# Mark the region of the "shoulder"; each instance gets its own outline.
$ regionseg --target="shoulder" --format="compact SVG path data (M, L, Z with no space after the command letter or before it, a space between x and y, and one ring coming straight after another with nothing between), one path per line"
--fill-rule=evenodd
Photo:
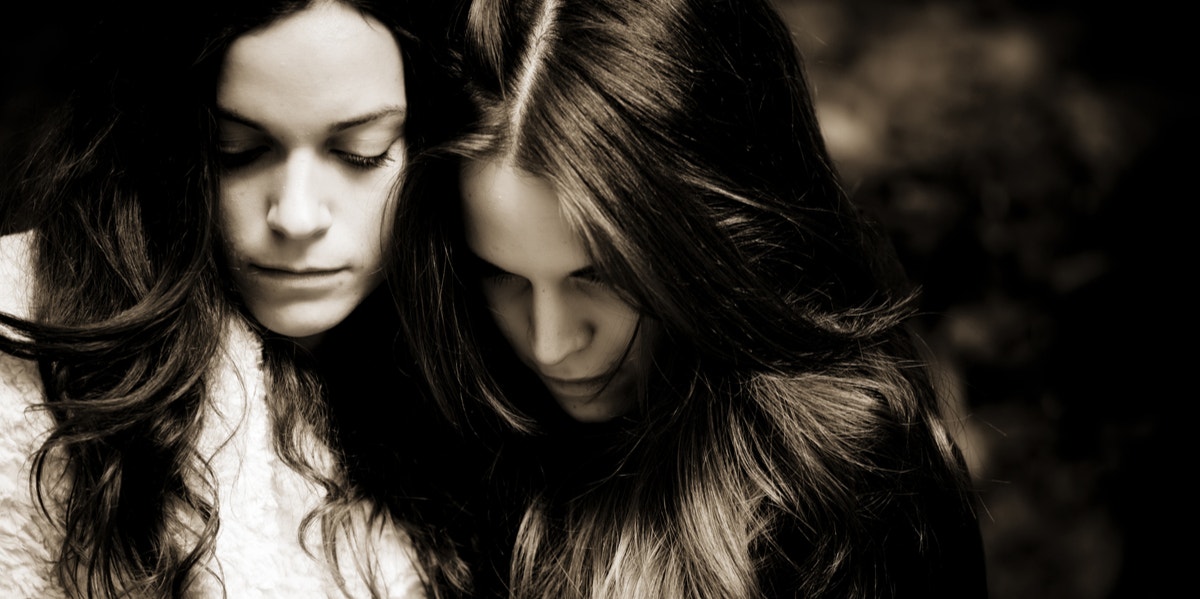
M33 408L44 401L42 382L35 363L0 351L0 471L7 473L14 462L22 461L38 444L51 425L48 415ZM0 237L0 310L21 317L28 317L28 291L30 284L28 262L31 233L22 233ZM7 487L10 481L4 481Z
M0 351L0 463L7 462L11 458L24 454L34 439L45 433L50 425L49 416L32 408L44 400L43 388L35 363ZM32 286L29 260L32 232L0 236L0 311L20 317L29 317L29 292Z
M42 400L40 383L36 376L36 369L28 362L0 353L0 571L5 573L0 579L0 597L54 597L48 592L53 580L51 566L58 537L57 529L42 514L33 495L31 484L32 455L45 438L51 427L50 416L31 406ZM48 466L54 468L56 463L52 459Z
M0 578L0 597L57 597L63 595L55 587L52 569L54 548L58 537L56 530L40 511L30 489L32 457L54 425L50 416L35 406L45 401L42 383L35 363L0 352L0 570L6 574ZM30 317L30 298L33 286L32 245L35 233L29 231L0 236L0 311L22 318Z
M0 352L0 570L6 574L0 578L0 597L58 597L62 592L54 590L52 567L54 550L58 538L56 530L40 511L31 491L31 458L53 426L50 416L35 407L44 401L43 387L35 363ZM0 237L0 310L27 318L31 283L29 252L32 234L22 233Z
M30 297L33 289L32 246L35 233L30 231L0 236L0 311L24 318L28 318L30 314Z

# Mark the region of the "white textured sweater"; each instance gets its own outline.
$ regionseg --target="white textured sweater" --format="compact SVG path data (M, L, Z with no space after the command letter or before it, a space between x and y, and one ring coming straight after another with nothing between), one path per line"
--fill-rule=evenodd
M286 465L272 450L261 362L261 347L256 336L239 323L228 324L225 351L209 378L211 389L199 451L210 460L217 485L220 527L213 552L195 572L189 597L221 597L222 584L229 599L274 597L290 599L344 597L334 581L331 567L320 556L320 546L311 535L309 545L318 557L307 555L298 540L301 519L321 501L322 490ZM61 532L40 513L30 490L30 456L50 432L50 415L31 407L45 400L36 365L0 352L0 599L64 597L52 575L52 565L62 539ZM423 597L420 583L409 557L403 535L392 528L378 526L359 535L373 540L373 559L379 567L379 583L391 598ZM0 237L0 311L28 318L30 290L29 233ZM369 595L351 565L343 563L343 573L354 597ZM314 442L313 463L330 464L328 449ZM64 465L51 462L53 469Z

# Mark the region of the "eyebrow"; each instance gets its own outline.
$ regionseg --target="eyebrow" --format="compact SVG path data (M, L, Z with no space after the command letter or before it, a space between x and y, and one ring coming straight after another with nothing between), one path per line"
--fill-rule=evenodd
M519 276L500 267L475 253L474 250L468 249L469 256L476 264L476 266L488 271L494 271L500 274ZM590 275L595 275L596 271L594 265L589 265L568 273L568 277L582 277Z
M385 107L369 113L334 123L328 128L328 132L339 132L372 122L398 115L405 120L407 116L407 110L405 106L399 105ZM226 107L216 106L217 118L238 123L247 127L261 131L267 131L266 127L254 120Z

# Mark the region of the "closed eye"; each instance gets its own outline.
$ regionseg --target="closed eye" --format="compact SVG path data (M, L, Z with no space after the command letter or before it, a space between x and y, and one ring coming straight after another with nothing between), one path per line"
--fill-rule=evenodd
M219 150L219 159L223 168L230 169L235 169L247 166L253 163L260 157L271 149L266 146L256 146L247 149L229 150L223 149Z
M372 156L365 156L358 154L333 149L332 153L349 166L363 170L367 170L379 168L393 161L389 149L380 154Z
M520 280L524 279L517 275L504 270L471 252L470 257L470 267L471 271L480 281L484 282L499 283Z
M571 277L589 284L609 289L613 289L614 287L609 280L600 273L591 265L582 269L577 270L571 273Z

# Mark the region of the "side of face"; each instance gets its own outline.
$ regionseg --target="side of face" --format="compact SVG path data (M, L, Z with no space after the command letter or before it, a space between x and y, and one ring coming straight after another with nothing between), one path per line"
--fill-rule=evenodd
M538 375L562 409L578 422L603 422L624 414L632 407L645 358L639 338L639 313L597 276L581 238L569 225L561 211L557 192L550 184L501 161L478 161L464 165L462 176L464 225L468 246L480 263L482 290L497 325L519 358Z
M267 329L310 345L348 316L383 280L383 248L389 240L394 190L406 157L403 136L407 107L402 55L395 39L384 25L339 2L319 3L234 40L225 58L217 87L221 154L220 217L229 271L250 313Z

